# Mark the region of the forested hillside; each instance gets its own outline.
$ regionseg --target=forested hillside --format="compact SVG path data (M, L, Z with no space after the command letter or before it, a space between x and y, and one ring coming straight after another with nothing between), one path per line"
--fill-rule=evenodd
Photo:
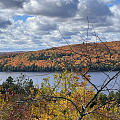
M10 53L2 54L0 58L1 65L0 67L1 71L49 71L62 70L61 74L56 72L54 75L54 82L51 86L49 77L43 78L41 85L34 85L32 79L26 79L25 75L22 74L14 80L10 75L0 86L0 118L3 120L90 120L88 119L95 120L116 120L120 119L120 91L116 86L116 90L112 88L117 84L119 87L119 79L118 77L120 73L120 42L110 42L108 43L86 43L68 46L53 48L45 50L38 51L32 52L14 53ZM119 70L112 77L108 74L103 72L106 76L103 80L103 83L100 85L94 84L91 77L88 72L91 70L97 70L95 71L104 70L111 70ZM68 71L72 69L77 71ZM80 72L75 69L79 68ZM104 92L108 92L108 94L104 94Z
M109 69L110 70L116 70L120 69L120 41L114 41L114 42L94 43L85 43L81 44L69 45L61 47L55 47L50 49L37 51L29 52L22 52L4 53L0 53L0 71L50 71L61 70L60 64L63 62L67 63L65 64L69 71L70 69L75 70L77 67L80 71L82 67L87 66L88 66L90 71L105 71Z

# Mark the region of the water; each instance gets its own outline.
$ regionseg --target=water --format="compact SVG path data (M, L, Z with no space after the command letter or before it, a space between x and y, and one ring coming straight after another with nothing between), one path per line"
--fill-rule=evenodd
M43 72L0 72L0 84L2 84L10 75L14 80L18 79L16 78L19 77L23 75L25 75L25 78L28 79L32 79L35 86L35 84L38 84L40 87L40 85L43 81L43 78L50 77L50 83L52 84L54 81L54 74L56 73L52 72L54 73L45 72L41 73Z
M21 74L26 76L26 80L28 78L33 80L35 86L35 84L38 84L40 87L40 85L43 80L43 78L50 77L50 84L53 84L54 82L54 74L56 73L52 72L53 73L45 72L41 73L43 72L0 72L0 84L2 84L9 76L13 77L14 80L18 78L17 77L21 76ZM111 73L107 72L103 73L104 72L90 72L89 74L91 77L91 82L98 86L98 87L102 85L106 78L108 80L107 74L108 75L111 77L113 76L118 72L116 71L113 72L109 72ZM110 83L108 86L108 88L116 89L120 89L120 74L118 77L111 82Z

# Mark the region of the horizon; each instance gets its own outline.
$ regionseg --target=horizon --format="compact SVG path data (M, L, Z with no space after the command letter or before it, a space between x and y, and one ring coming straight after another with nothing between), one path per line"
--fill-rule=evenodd
M18 50L18 51L0 51L0 53L24 53L24 52L36 52L36 51L48 50L48 49L52 49L52 48L65 47L65 46L69 46L69 45L58 46L58 47L51 47L51 48L46 48L46 49L38 49L38 50L28 50L26 51L24 50L23 51L21 50L21 51ZM120 41L108 41L108 42L104 42L104 43L108 43L108 42L120 42ZM80 45L80 44L83 44L84 42L83 43L79 43L79 44L70 44L70 45ZM93 43L94 44L95 42L89 42L89 43L87 43L87 44ZM103 43L103 42L97 42L97 43ZM85 43L86 44L86 43Z

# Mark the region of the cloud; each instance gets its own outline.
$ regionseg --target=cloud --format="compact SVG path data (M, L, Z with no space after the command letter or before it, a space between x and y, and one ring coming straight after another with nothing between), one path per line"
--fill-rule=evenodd
M99 0L100 1L96 0L84 0L81 2L79 2L79 13L81 17L87 17L87 16L94 19L97 17L99 17L111 15L111 11L109 9L106 4L105 4Z
M25 1L26 2L28 0L1 0L0 3L0 7L5 8L3 9L16 8L22 8Z
M98 32L108 32L108 27L109 29L113 28L110 26L114 26L115 23L113 22L113 18L115 18L115 15L116 13L112 11L110 6L109 8L107 3L111 3L113 4L112 8L114 5L115 0L84 0L81 2L79 2L78 10L79 9L78 19L75 20L77 21L81 21L85 26L85 24L87 25L89 19L89 23L94 26L95 30ZM113 29L113 30L117 31L114 29ZM88 16L88 21L87 19ZM85 30L84 28L83 30ZM118 8L117 9L118 11ZM118 21L118 18L117 19ZM109 31L110 33L110 30Z
M101 0L102 2L107 3L113 3L117 0Z
M66 45L67 43L72 44L82 43L84 40L91 42L92 40L92 42L96 41L96 38L92 36L93 29L92 26L94 26L94 30L99 34L100 34L103 41L107 39L108 41L117 40L119 39L120 35L118 35L118 32L120 32L120 7L118 4L114 4L114 0L58 0L1 0L0 3L0 40L1 50L13 51L20 50L36 50L48 48L50 47ZM89 38L86 40L86 38L88 26L87 16L88 16L89 22ZM60 30L63 36L66 40L66 41L63 39L59 31ZM112 6L107 5L112 2ZM112 38L114 37L115 39Z
M23 20L14 21L11 26L6 28L7 29L3 29L1 35L0 33L0 38L2 42L0 44L1 44L1 48L5 49L6 47L11 48L14 50L16 49L23 50L29 49L34 50L36 49L37 50L45 48L48 45L44 44L45 42L44 38L42 37L49 35L51 35L53 31L57 29L57 27L56 23L48 21L47 18L42 18L41 20L41 17L31 17L27 19L26 22L22 21ZM9 43L7 44L4 43L6 42L9 41ZM48 38L47 40L46 39L47 43L49 42Z
M111 13L113 14L112 18L111 16L109 20L110 20L112 24L110 27L109 25L107 29L106 27L106 32L120 32L120 23L119 25L120 21L120 4L116 5L112 5L114 6L110 7Z
M0 28L5 28L12 24L11 21L7 20L0 19Z
M41 15L51 17L55 17L66 18L75 16L76 12L77 12L78 0L30 0L30 2L26 4L24 4L24 9L26 13L34 15Z
M110 8L111 11L115 17L120 17L120 4L116 5L114 5L111 7Z
M42 35L42 34L46 35L44 34L49 34L49 32L50 32L57 29L57 27L56 23L52 22L54 21L49 20L45 17L41 17L43 18L37 16L35 17L31 17L27 19L25 24L28 30L30 30L32 32L38 33Z

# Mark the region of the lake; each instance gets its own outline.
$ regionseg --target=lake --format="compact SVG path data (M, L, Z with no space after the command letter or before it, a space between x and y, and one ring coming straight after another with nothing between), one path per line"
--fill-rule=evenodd
M40 85L43 80L43 78L48 77L50 77L50 84L53 84L54 80L54 74L56 73L52 72L53 73L49 72L51 73L47 72L0 72L0 84L1 84L10 76L14 78L14 79L18 79L16 78L22 75L21 74L25 75L26 77L27 78L32 79L34 83L34 85L37 84L40 86ZM91 77L91 83L92 81L95 85L99 86L102 85L103 82L106 78L108 81L107 76L108 74L111 78L113 76L118 72L116 71L112 72L109 72L111 73L107 72L103 73L104 72L89 72L89 74ZM120 75L112 81L109 85L109 88L111 88L111 87L115 89L120 89Z

